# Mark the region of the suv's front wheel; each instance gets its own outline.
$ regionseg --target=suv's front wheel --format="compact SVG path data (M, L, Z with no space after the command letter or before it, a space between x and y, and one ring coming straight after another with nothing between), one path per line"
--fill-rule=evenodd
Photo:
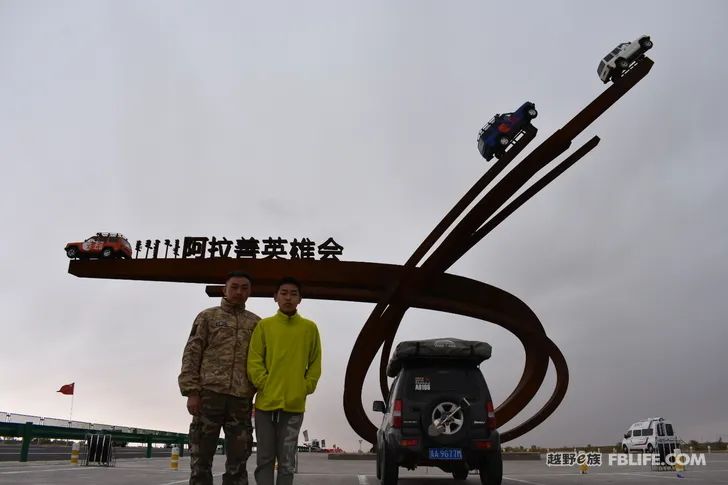
M482 485L502 485L503 467L501 450L499 448L496 452L488 453L485 457L479 469L480 479Z
M399 468L396 462L393 458L390 453L387 452L386 446L384 446L381 452L379 463L380 467L379 473L379 477L382 485L396 485L398 481L398 476Z

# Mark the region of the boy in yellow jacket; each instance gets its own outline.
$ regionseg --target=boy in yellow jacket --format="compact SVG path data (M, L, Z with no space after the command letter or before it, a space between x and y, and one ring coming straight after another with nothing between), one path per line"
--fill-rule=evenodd
M302 424L306 396L314 392L321 373L321 346L317 325L296 312L302 297L300 284L295 278L285 277L278 283L274 298L279 308L274 316L260 320L252 334L247 362L248 376L257 390L255 405L257 448L257 466L254 474L257 485L273 485L274 461L278 461L278 473L276 485L292 485L299 432Z

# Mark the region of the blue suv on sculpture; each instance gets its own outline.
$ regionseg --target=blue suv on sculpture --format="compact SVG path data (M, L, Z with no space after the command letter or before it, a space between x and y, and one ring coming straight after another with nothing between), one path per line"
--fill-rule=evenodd
M526 102L515 111L511 113L497 114L480 130L477 141L480 154L488 161L494 157L499 158L503 155L508 147L524 129L538 114L534 103L530 102Z

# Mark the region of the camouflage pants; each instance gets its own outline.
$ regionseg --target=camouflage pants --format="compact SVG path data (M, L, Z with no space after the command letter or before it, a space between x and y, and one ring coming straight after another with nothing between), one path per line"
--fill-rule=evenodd
M256 408L257 465L254 474L257 485L274 485L274 462L278 462L278 470L275 485L292 485L295 468L295 461L299 433L303 420L303 413L291 413L283 411L262 411Z
M203 390L201 394L201 414L193 417L189 432L191 467L190 485L212 485L212 467L213 457L216 451L221 427L224 429L226 441L226 462L222 485L248 485L246 463L251 454L253 442L251 417L252 399L236 397Z

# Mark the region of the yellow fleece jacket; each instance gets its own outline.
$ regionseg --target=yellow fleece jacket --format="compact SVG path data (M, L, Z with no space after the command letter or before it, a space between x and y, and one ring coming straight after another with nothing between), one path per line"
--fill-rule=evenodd
M321 346L318 328L314 322L302 317L297 313L290 317L279 310L274 316L260 320L252 333L247 360L247 370L250 380L257 389L255 408L265 411L283 410L287 412L300 413L305 411L306 396L314 392L321 373Z

